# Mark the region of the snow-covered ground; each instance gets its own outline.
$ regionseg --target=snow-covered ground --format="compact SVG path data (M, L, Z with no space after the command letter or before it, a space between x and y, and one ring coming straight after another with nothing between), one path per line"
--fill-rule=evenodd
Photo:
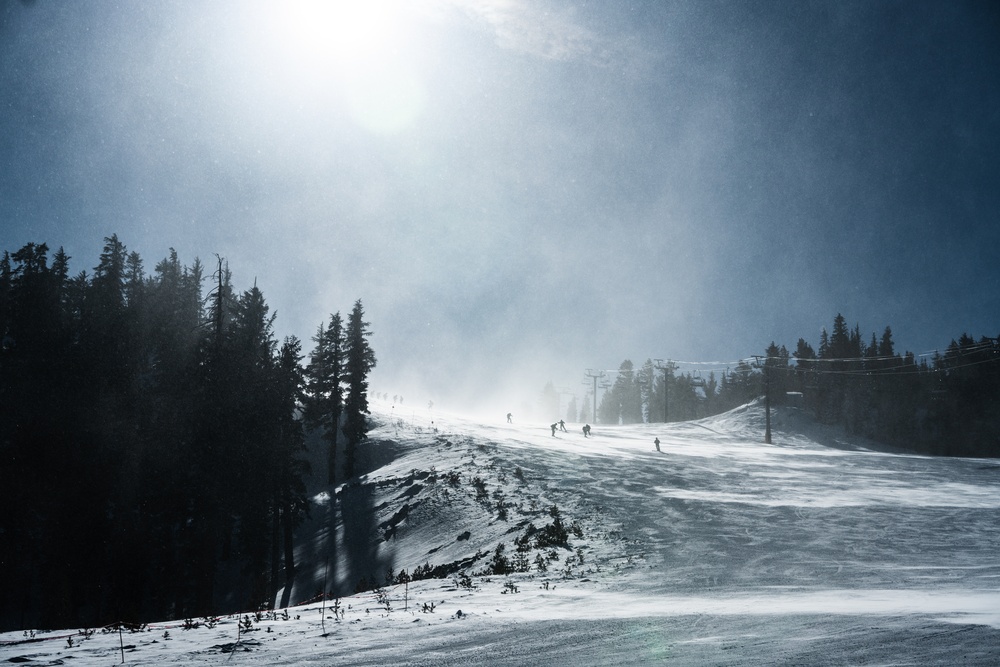
M574 425L553 437L547 424L489 423L425 411L396 412L376 404L371 473L338 490L313 489L313 517L300 529L300 576L278 599L279 607L310 598L325 587L343 592L340 600L302 604L262 617L227 617L186 630L182 621L154 623L134 633L61 631L0 634L0 660L30 665L138 665L620 665L643 664L702 665L846 664L895 665L1000 665L1000 462L981 459L944 459L880 452L819 427L791 408L774 413L772 446L763 444L763 408L754 405L699 422L595 428L589 439ZM531 572L483 576L500 543L507 558L517 556L515 540L551 523L553 505L570 528L569 547L531 548L523 553ZM361 576L384 585L387 572L424 566L455 569L451 575L349 596Z

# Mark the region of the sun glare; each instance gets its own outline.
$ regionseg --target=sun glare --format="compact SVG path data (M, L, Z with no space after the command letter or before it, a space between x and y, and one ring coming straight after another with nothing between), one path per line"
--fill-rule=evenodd
M361 2L344 0L299 0L280 4L279 29L288 46L322 66L332 67L350 74L352 70L363 70L373 66L377 67L387 58L391 56L401 37L398 22L402 9L399 3L382 0Z
M286 60L289 76L299 80L301 87L322 90L334 85L347 102L352 118L361 125L377 133L392 133L407 127L422 110L425 97L423 85L406 50L414 23L410 6L399 0L373 0L359 1L337 0L295 0L282 4L269 20L273 22L269 28Z

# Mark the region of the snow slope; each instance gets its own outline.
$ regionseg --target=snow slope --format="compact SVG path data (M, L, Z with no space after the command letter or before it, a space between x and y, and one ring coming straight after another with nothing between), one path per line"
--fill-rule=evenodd
M590 439L575 426L553 438L547 424L486 423L426 411L401 414L377 405L368 475L336 490L315 488L312 519L300 529L300 576L277 600L280 607L306 600L325 587L343 597L336 601L306 603L259 619L230 617L185 631L181 622L156 623L135 632L0 634L0 660L36 665L166 664L343 665L602 665L655 664L770 665L775 664L1000 665L1000 463L981 459L943 459L879 452L815 425L791 408L773 415L773 445L762 444L763 410L751 405L717 417L684 424L596 427ZM531 572L484 576L500 543L507 558L516 556L515 539L550 524L554 504L566 525L575 527L567 548L532 548L524 554ZM424 566L455 570L446 578L383 586L382 591L350 595L361 576L384 585L386 572Z

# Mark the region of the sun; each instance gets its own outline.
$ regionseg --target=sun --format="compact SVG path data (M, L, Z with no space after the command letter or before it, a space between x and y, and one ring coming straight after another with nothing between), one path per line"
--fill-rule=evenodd
M405 7L395 0L293 0L278 5L275 29L288 48L320 67L333 68L345 74L380 67L396 50L402 37L400 24Z
M415 4L396 0L292 0L275 6L277 12L269 17L269 30L285 58L288 75L299 80L301 89L322 90L331 86L342 94L355 121L373 131L380 133L393 133L408 126L422 110L425 97L423 86L411 58L407 58L407 48L414 25L412 8Z

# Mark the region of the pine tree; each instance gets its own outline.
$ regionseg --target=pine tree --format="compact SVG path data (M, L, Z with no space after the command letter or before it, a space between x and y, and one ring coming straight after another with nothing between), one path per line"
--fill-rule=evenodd
M568 403L565 420L572 423L577 422L578 418L577 399L575 395L571 395Z
M797 343L796 350L793 354L796 360L795 371L795 378L796 390L802 392L804 398L810 397L806 390L811 390L816 383L816 363L815 365L816 354L811 345L802 338L799 338Z
M238 400L241 390L231 341L233 316L236 306L229 268L223 259L217 255L217 268L212 277L213 287L209 293L208 311L194 365L197 375L192 387L193 423L192 461L186 477L190 518L183 527L186 551L178 556L188 562L194 598L188 607L195 616L209 614L214 606L217 562L230 556L232 531L240 482L233 465L237 460L238 437Z
M773 340L766 350L765 369L771 397L772 405L782 405L785 401L790 382L789 354L784 345L778 347Z
M301 366L301 343L293 336L285 339L279 352L274 369L274 383L278 432L275 443L276 473L274 480L274 497L271 511L274 529L272 537L272 594L280 586L277 577L279 554L282 550L286 583L291 581L295 573L294 548L294 531L309 510L302 476L308 472L308 465L300 456L305 450L304 437L301 420L297 418L297 412L304 399L304 378ZM279 539L283 548L279 550Z
M705 383L704 391L705 395L706 415L716 414L717 410L717 403L719 384L715 376L714 372L710 372L708 378Z
M273 525L275 515L280 515L286 488L281 473L288 463L283 445L289 444L284 437L294 413L291 403L295 401L294 380L281 367L273 330L274 315L270 313L262 292L256 285L239 297L236 305L228 350L229 380L233 385L232 399L223 418L232 439L227 445L235 484L231 498L235 502L231 511L239 517L238 548L251 582L250 597L244 602L258 605L270 598L276 583L269 577L267 565L272 556ZM294 356L295 350L291 348L285 352Z
M597 412L598 419L601 424L614 425L619 424L621 411L619 402L613 391L606 390L602 395L598 405Z
M643 414L641 392L636 380L633 363L627 359L620 365L616 379L612 387L611 392L614 401L617 405L617 414L613 415L609 414L610 423L619 423L628 424L641 423Z
M360 298L355 303L348 320L345 335L345 377L347 385L347 395L344 408L345 417L343 430L346 438L345 475L351 478L354 474L358 447L366 436L368 428L366 417L369 413L367 394L368 390L368 375L375 366L376 357L367 339L370 337L369 324L363 320L364 312Z
M640 392L640 402L643 422L651 422L653 414L652 400L656 376L656 370L651 359L647 359L636 375L636 379Z
M314 339L315 345L306 370L307 386L307 396L305 404L305 417L309 427L320 429L328 445L327 466L327 477L330 484L336 483L338 440L341 418L344 408L343 387L345 380L345 349L344 332L340 312L331 315L329 326L321 325Z
M835 318L832 332L829 343L829 354L831 358L840 361L851 357L851 335L844 317L838 313Z
M763 390L760 380L760 374L754 373L753 369L746 360L742 360L737 363L736 368L724 376L720 398L724 398L727 409L746 403L760 396Z
M894 344L892 338L892 332L890 327L886 326L878 345L878 356L882 357L887 359L895 355L894 348Z

